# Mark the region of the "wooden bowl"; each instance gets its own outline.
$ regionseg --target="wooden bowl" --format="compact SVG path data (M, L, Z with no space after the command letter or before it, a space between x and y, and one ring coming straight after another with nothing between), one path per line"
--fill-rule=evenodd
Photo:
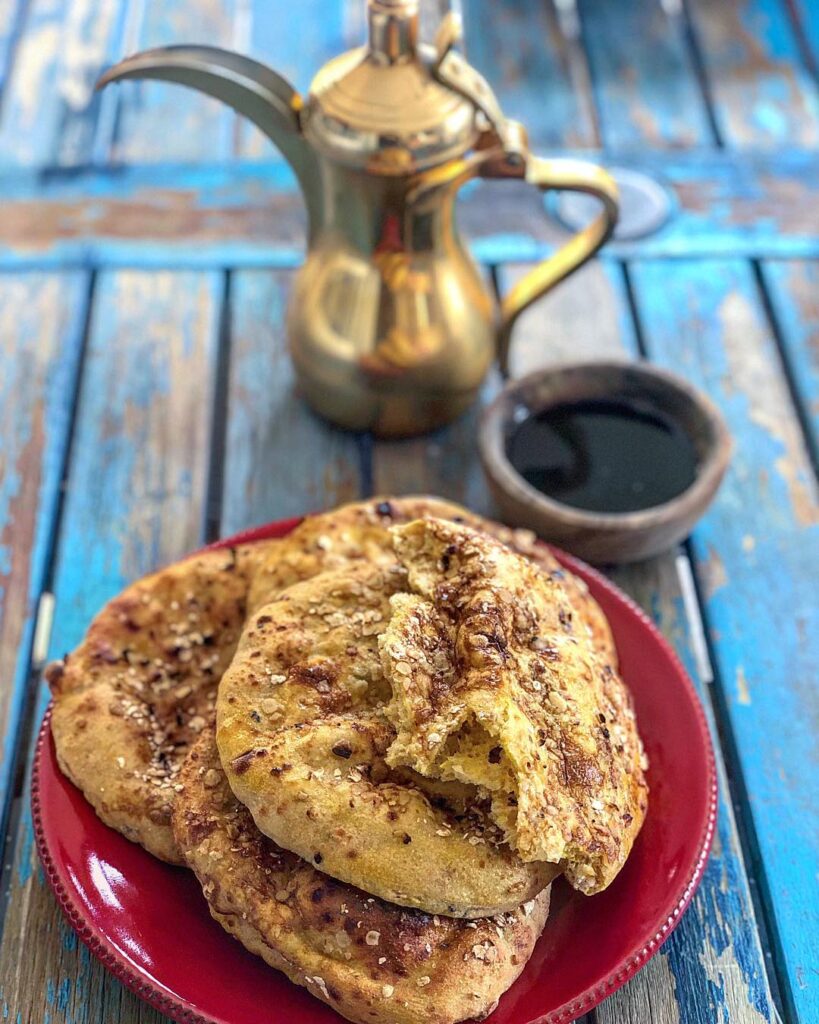
M483 414L479 430L479 446L483 467L495 500L508 524L524 527L590 561L601 563L629 562L655 555L684 538L712 501L728 466L732 444L724 419L711 401L679 376L645 363L599 361L545 368L509 383ZM672 500L635 512L602 513L583 510L549 498L529 484L511 464L506 453L511 434L524 416L536 415L557 404L597 398L633 400L637 398L654 405L678 422L691 439L697 458L697 475L692 485Z

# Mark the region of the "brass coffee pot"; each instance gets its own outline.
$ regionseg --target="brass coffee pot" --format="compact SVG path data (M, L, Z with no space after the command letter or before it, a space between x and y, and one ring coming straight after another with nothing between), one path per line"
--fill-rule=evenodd
M612 178L597 166L571 159L542 159L529 153L524 126L505 118L487 81L454 50L461 30L458 18L449 14L441 24L433 47L418 43L418 0L368 0L369 39L367 45L334 58L317 73L306 100L272 69L237 54L202 46L173 46L142 52L123 61L103 75L100 85L127 78L160 79L187 85L220 99L256 124L279 148L293 168L303 192L309 217L307 257L294 282L287 319L289 345L301 390L318 413L347 428L370 429L385 437L424 432L450 421L471 404L496 353L506 371L511 330L520 312L588 260L610 235L617 217L617 190ZM593 194L603 203L598 217L526 276L501 300L500 311L456 230L453 205L460 186L475 177L520 179L543 189L570 189Z

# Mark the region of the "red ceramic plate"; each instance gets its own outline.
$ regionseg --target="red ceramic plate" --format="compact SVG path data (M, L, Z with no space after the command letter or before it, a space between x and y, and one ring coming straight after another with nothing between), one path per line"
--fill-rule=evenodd
M561 562L585 579L610 620L620 654L622 673L634 696L641 731L650 760L650 799L647 819L626 866L608 890L592 899L578 895L561 882L555 884L551 916L528 966L489 1019L494 1024L564 1024L601 1001L631 977L657 950L679 920L701 877L714 831L717 781L706 720L692 685L671 649L641 611L604 578L566 554L556 552ZM132 990L177 1021L231 1024L334 1024L339 1016L245 950L212 921L193 874L164 864L101 823L79 791L58 771L47 715L37 745L32 796L36 841L50 884L67 916L91 951ZM298 520L288 520L250 531L221 544L275 537L287 533Z

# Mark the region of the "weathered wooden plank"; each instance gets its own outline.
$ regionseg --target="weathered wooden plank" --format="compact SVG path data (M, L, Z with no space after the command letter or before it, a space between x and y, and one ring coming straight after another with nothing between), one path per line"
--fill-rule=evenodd
M680 924L653 963L653 970L644 970L597 1010L597 1024L712 1024L717 1021L735 1024L759 1024L776 1021L754 918L745 863L739 845L723 756L717 747L717 765L720 796L716 835L701 887ZM676 650L699 691L714 735L716 735L712 705L698 647L699 613L695 603L687 608L683 579L691 570L685 554L671 554L610 571L615 581L649 613Z
M361 489L361 460L357 435L337 430L311 413L294 389L294 375L285 340L285 304L294 273L287 271L248 271L235 274L231 290L231 339L221 531L225 536L253 524L301 514L357 498Z
M732 146L797 144L814 145L819 139L819 94L802 61L785 0L687 0L714 102L714 113L723 141Z
M792 377L811 428L812 440L815 447L819 447L819 263L798 261L771 261L762 264L761 270L780 330L788 361L792 369Z
M8 172L0 175L3 216L0 220L0 269L98 264L157 267L172 265L254 267L299 265L304 249L304 207L280 161L257 163L146 166L71 173ZM674 214L664 229L636 243L610 242L606 252L616 256L733 256L819 258L819 155L809 151L745 154L702 152L658 154L646 150L629 158L629 165L666 181L674 201ZM541 194L520 184L486 183L466 192L458 203L458 223L480 263L535 260L549 253L556 242L569 236L545 214Z
M586 358L634 356L637 352L637 343L632 319L629 312L622 270L618 263L609 259L598 259L584 267L563 284L537 302L520 317L513 334L510 365L512 376L518 377L552 363L564 363ZM531 268L527 265L511 265L503 267L499 275L501 291L509 290Z
M816 483L781 369L778 353L747 263L728 261L641 262L634 268L634 281L648 349L657 362L681 371L719 403L736 443L731 468L714 505L695 530L691 541L716 662L719 703L737 750L736 780L747 794L747 812L761 859L762 891L774 928L783 997L794 1019L806 1021L819 1017L819 985L814 968L819 961L819 897L815 875L819 854L819 828L816 809L817 653L815 640L819 633L816 581L819 576L819 504Z
M757 1024L770 1019L770 1005L762 956L753 922L753 912L736 830L723 784L717 843L701 888L684 920L662 951L638 976L596 1010L599 1024L643 1024L657 1022ZM607 356L620 358L637 355L637 341L629 311L622 273L616 264L600 260L580 272L522 316L513 341L513 369L516 376L552 362ZM474 444L473 414L427 442L407 441L374 445L374 478L376 491L393 492L426 490L464 501L480 512L490 510ZM697 667L674 553L619 572L614 576L658 623L675 646L695 680ZM502 288L510 287L528 267L504 268L499 275ZM722 782L725 773L718 753Z
M49 655L58 656L77 643L98 606L130 580L201 543L209 445L211 388L215 358L220 286L218 275L187 273L127 273L100 275L83 380L55 574L56 615ZM162 1018L125 991L82 946L63 919L36 864L26 795L10 879L10 895L0 949L0 997L4 1017L29 1022L108 1024L112 1021L143 1021L157 1024ZM38 955L20 956L21 949L36 950Z
M679 147L707 144L712 141L703 99L685 40L681 19L656 0L636 0L623 4L613 4L608 0L580 0L578 5L600 118L603 143L612 150L646 144L661 147Z
M111 50L119 28L123 0L30 0L4 91L2 117L0 121L0 166L40 166L57 162L78 163L90 155L81 142L91 143L87 129L94 115L93 83Z
M112 160L126 163L165 160L188 162L225 159L231 152L235 118L224 104L182 87L154 82L124 82L118 86L118 123L111 151ZM182 4L169 0L146 1L135 49L142 49L178 43L193 43L234 48L237 25L237 0L187 0Z
M60 481L67 447L85 315L87 282L81 273L62 275L20 275L0 277L0 528L0 688L0 836L4 835L17 747L27 695L30 653L37 603L45 582L50 544L58 506Z
M577 57L563 35L553 5L535 0L520 0L514 3L502 3L495 0L464 0L463 9L466 48L469 59L487 79L496 93L506 116L521 120L527 127L533 147L595 145L597 141L591 97L578 88L578 75L570 63Z

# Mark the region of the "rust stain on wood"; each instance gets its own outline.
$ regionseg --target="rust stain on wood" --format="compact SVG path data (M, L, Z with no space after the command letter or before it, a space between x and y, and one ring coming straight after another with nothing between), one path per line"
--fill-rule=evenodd
M708 545L708 558L702 562L701 567L705 596L710 601L716 593L728 584L728 579L725 567L721 557L713 546Z
M8 502L8 516L0 533L0 552L8 552L5 571L0 573L0 677L5 683L0 689L0 724L5 725L20 642L29 607L30 556L34 545L37 518L36 513L41 481L41 462L44 444L43 405L41 400L32 410L30 436L19 452L12 474L19 482L19 488ZM5 758L6 729L0 727L0 757ZM8 468L0 461L0 478L9 479Z
M716 210L723 216L727 213L727 221L734 227L751 227L769 221L775 222L783 232L798 237L812 237L819 229L819 208L816 203L816 190L793 178L761 174L757 180L757 187L752 190L744 189L739 182L729 194L722 182L709 182L701 179L674 182L673 189L683 209L704 217L713 217Z
M6 203L0 225L0 243L22 252L43 251L57 242L99 236L117 239L147 239L158 240L199 239L211 241L234 238L246 241L273 239L280 242L292 239L300 244L305 236L301 201L286 195L269 195L261 205L206 207L198 205L199 194L193 190L156 190L127 200L103 199L59 202L21 201Z

